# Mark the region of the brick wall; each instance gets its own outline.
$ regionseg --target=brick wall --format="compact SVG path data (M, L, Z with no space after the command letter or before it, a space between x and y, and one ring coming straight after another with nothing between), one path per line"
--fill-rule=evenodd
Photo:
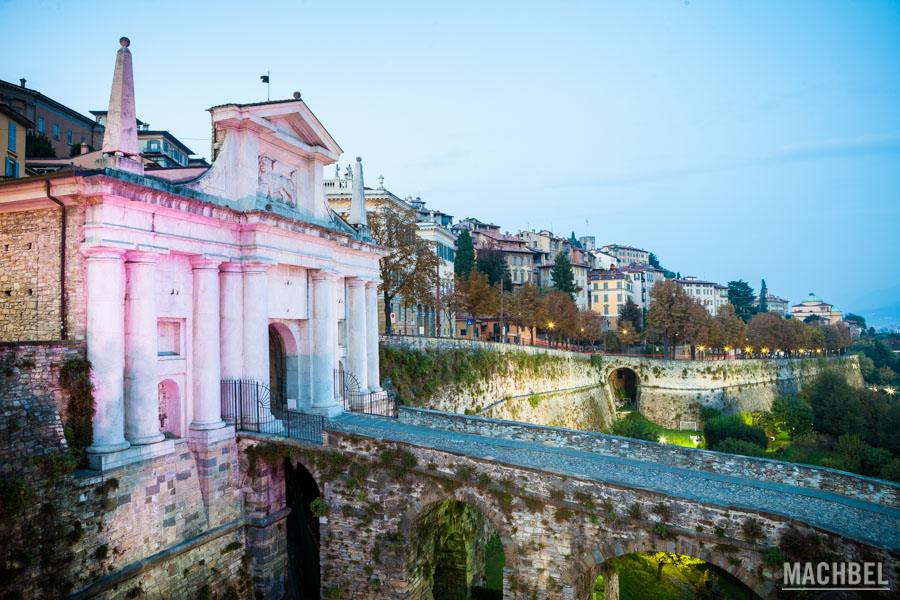
M0 341L61 340L60 301L60 240L61 234L60 207L52 207L28 211L0 212ZM69 339L83 339L85 318L83 259L79 251L84 214L83 207L70 205L67 209L66 278L67 325L69 330Z

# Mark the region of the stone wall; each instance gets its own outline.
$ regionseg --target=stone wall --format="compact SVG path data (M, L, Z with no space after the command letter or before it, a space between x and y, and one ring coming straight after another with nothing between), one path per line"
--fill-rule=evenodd
M607 455L648 461L685 468L828 491L893 507L900 507L900 484L825 468L656 443L611 435L560 428L536 426L524 423L446 413L401 406L400 421L415 425L506 439L526 441L558 447L568 447Z
M703 407L715 407L727 411L768 411L776 395L798 392L804 384L824 369L835 369L845 374L851 385L858 387L863 383L856 356L813 359L761 359L714 361L673 360L615 355L590 355L553 349L467 340L404 336L382 337L384 347L430 353L438 359L450 351L489 352L508 357L509 368L485 374L475 385L470 381L445 381L431 397L414 401L413 405L451 412L478 414L545 425L562 425L578 429L597 430L616 414L615 392L610 382L618 369L630 368L637 376L638 410L649 419L668 428L698 429L702 426L700 412ZM545 357L547 364L555 364L552 370L537 372L516 367L516 356ZM558 392L552 401L534 407L528 400L532 395Z
M455 499L478 511L502 540L505 558L503 596L508 599L587 600L595 578L607 559L638 551L670 551L698 557L723 568L763 597L775 596L782 569L767 566L763 558L767 549L776 546L791 522L774 515L681 500L646 491L619 488L612 485L492 462L407 444L380 441L329 431L324 448L258 435L243 439L240 447L267 446L258 456L267 456L273 466L264 469L268 483L260 486L260 496L269 499L268 513L276 515L283 506L283 491L278 487L284 458L304 466L315 478L322 490L327 514L320 518L321 535L320 554L323 598L432 600L428 579L435 567L427 548L434 529L428 518L442 502ZM849 560L863 555L885 561L885 571L891 579L898 564L886 552L839 539L826 532L816 531L828 548Z
M61 209L56 207L28 211L0 212L0 341L61 340L60 265ZM66 245L65 258L68 339L83 339L86 306L83 292L84 262L79 250L82 238L84 211L82 206L72 205L67 207Z
M207 443L193 452L187 440L171 438L154 446L158 456L105 472L76 470L63 434L66 394L59 386L59 369L67 359L83 357L83 346L76 343L36 343L0 346L0 400L3 406L0 415L0 554L3 558L0 596L7 598L55 598L73 594L77 597L135 598L142 592L151 597L196 598L200 589L234 598L249 598L252 594L244 550L245 523L241 510L240 484L233 433Z
M389 348L403 350L411 361L420 360L424 355L436 363L459 361L460 354L476 355L471 372L464 370L454 378L442 379L444 372L433 372L429 374L438 384L434 393L426 397L411 398L401 385L400 391L404 401L415 405L451 412L486 415L540 424L599 430L609 425L615 414L611 400L605 392L601 374L588 355L556 350L469 340L392 336L382 338L382 343ZM382 360L382 377L390 377L389 362Z
M767 411L778 394L796 393L802 389L803 385L825 369L834 369L844 374L852 386L859 387L863 384L857 357L853 356L815 359L763 359L712 361L691 361L654 359L619 356L603 356L603 371L607 380L620 368L630 368L636 373L638 380L638 410L649 419L669 428L694 429L701 427L700 411L704 407L714 407L727 411Z

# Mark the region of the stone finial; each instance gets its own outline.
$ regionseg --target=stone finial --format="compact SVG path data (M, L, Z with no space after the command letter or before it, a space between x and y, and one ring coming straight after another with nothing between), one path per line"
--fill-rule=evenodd
M144 172L139 153L132 62L132 57L129 49L130 41L126 36L119 39L120 47L117 52L102 148L103 156L111 158L111 166L135 172Z
M383 175L379 175L378 180L379 186L378 184L378 189L384 189L384 177Z
M298 100L298 101L302 99L301 97L301 93L298 91L294 91L293 94L293 99Z
M356 157L356 168L352 171L353 177L352 195L349 219L350 225L360 228L367 228L367 217L365 207L365 191L363 178L362 157Z

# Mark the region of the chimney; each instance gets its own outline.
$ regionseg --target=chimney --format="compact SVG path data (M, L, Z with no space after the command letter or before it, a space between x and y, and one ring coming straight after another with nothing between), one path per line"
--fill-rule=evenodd
M130 41L126 36L119 39L120 47L117 53L102 149L103 156L107 159L107 166L122 170L143 174L143 164L139 156L132 62L132 57L129 49Z
M24 78L20 78L20 87L25 88L26 86L26 79Z
M349 220L349 224L359 229L367 229L367 217L365 207L365 195L361 157L356 157L356 168L352 172L353 180L352 195Z
M82 141L80 145L80 154L83 155L89 152L89 148L88 144L84 141Z

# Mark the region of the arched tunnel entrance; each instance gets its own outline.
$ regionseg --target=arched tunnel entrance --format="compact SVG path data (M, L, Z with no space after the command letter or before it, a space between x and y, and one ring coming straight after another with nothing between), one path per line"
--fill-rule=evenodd
M620 409L633 410L638 410L639 392L639 380L635 371L627 367L621 367L612 371L609 376L609 381L615 402Z
M504 557L502 542L487 518L477 509L464 502L456 500L447 500L431 506L420 515L416 522L416 543L413 549L414 579L421 587L415 597L437 600L500 600L502 596Z
M609 559L601 566L600 573L595 579L592 593L584 600L631 600L647 598L677 598L681 600L751 600L759 598L750 588L725 570L701 559L686 555L668 552L635 552Z
M315 510L315 502L321 495L318 485L308 470L300 463L292 464L289 459L284 461L286 505L290 510L287 519L287 540L288 572L285 599L290 600L320 600L319 545L320 541L319 520Z

